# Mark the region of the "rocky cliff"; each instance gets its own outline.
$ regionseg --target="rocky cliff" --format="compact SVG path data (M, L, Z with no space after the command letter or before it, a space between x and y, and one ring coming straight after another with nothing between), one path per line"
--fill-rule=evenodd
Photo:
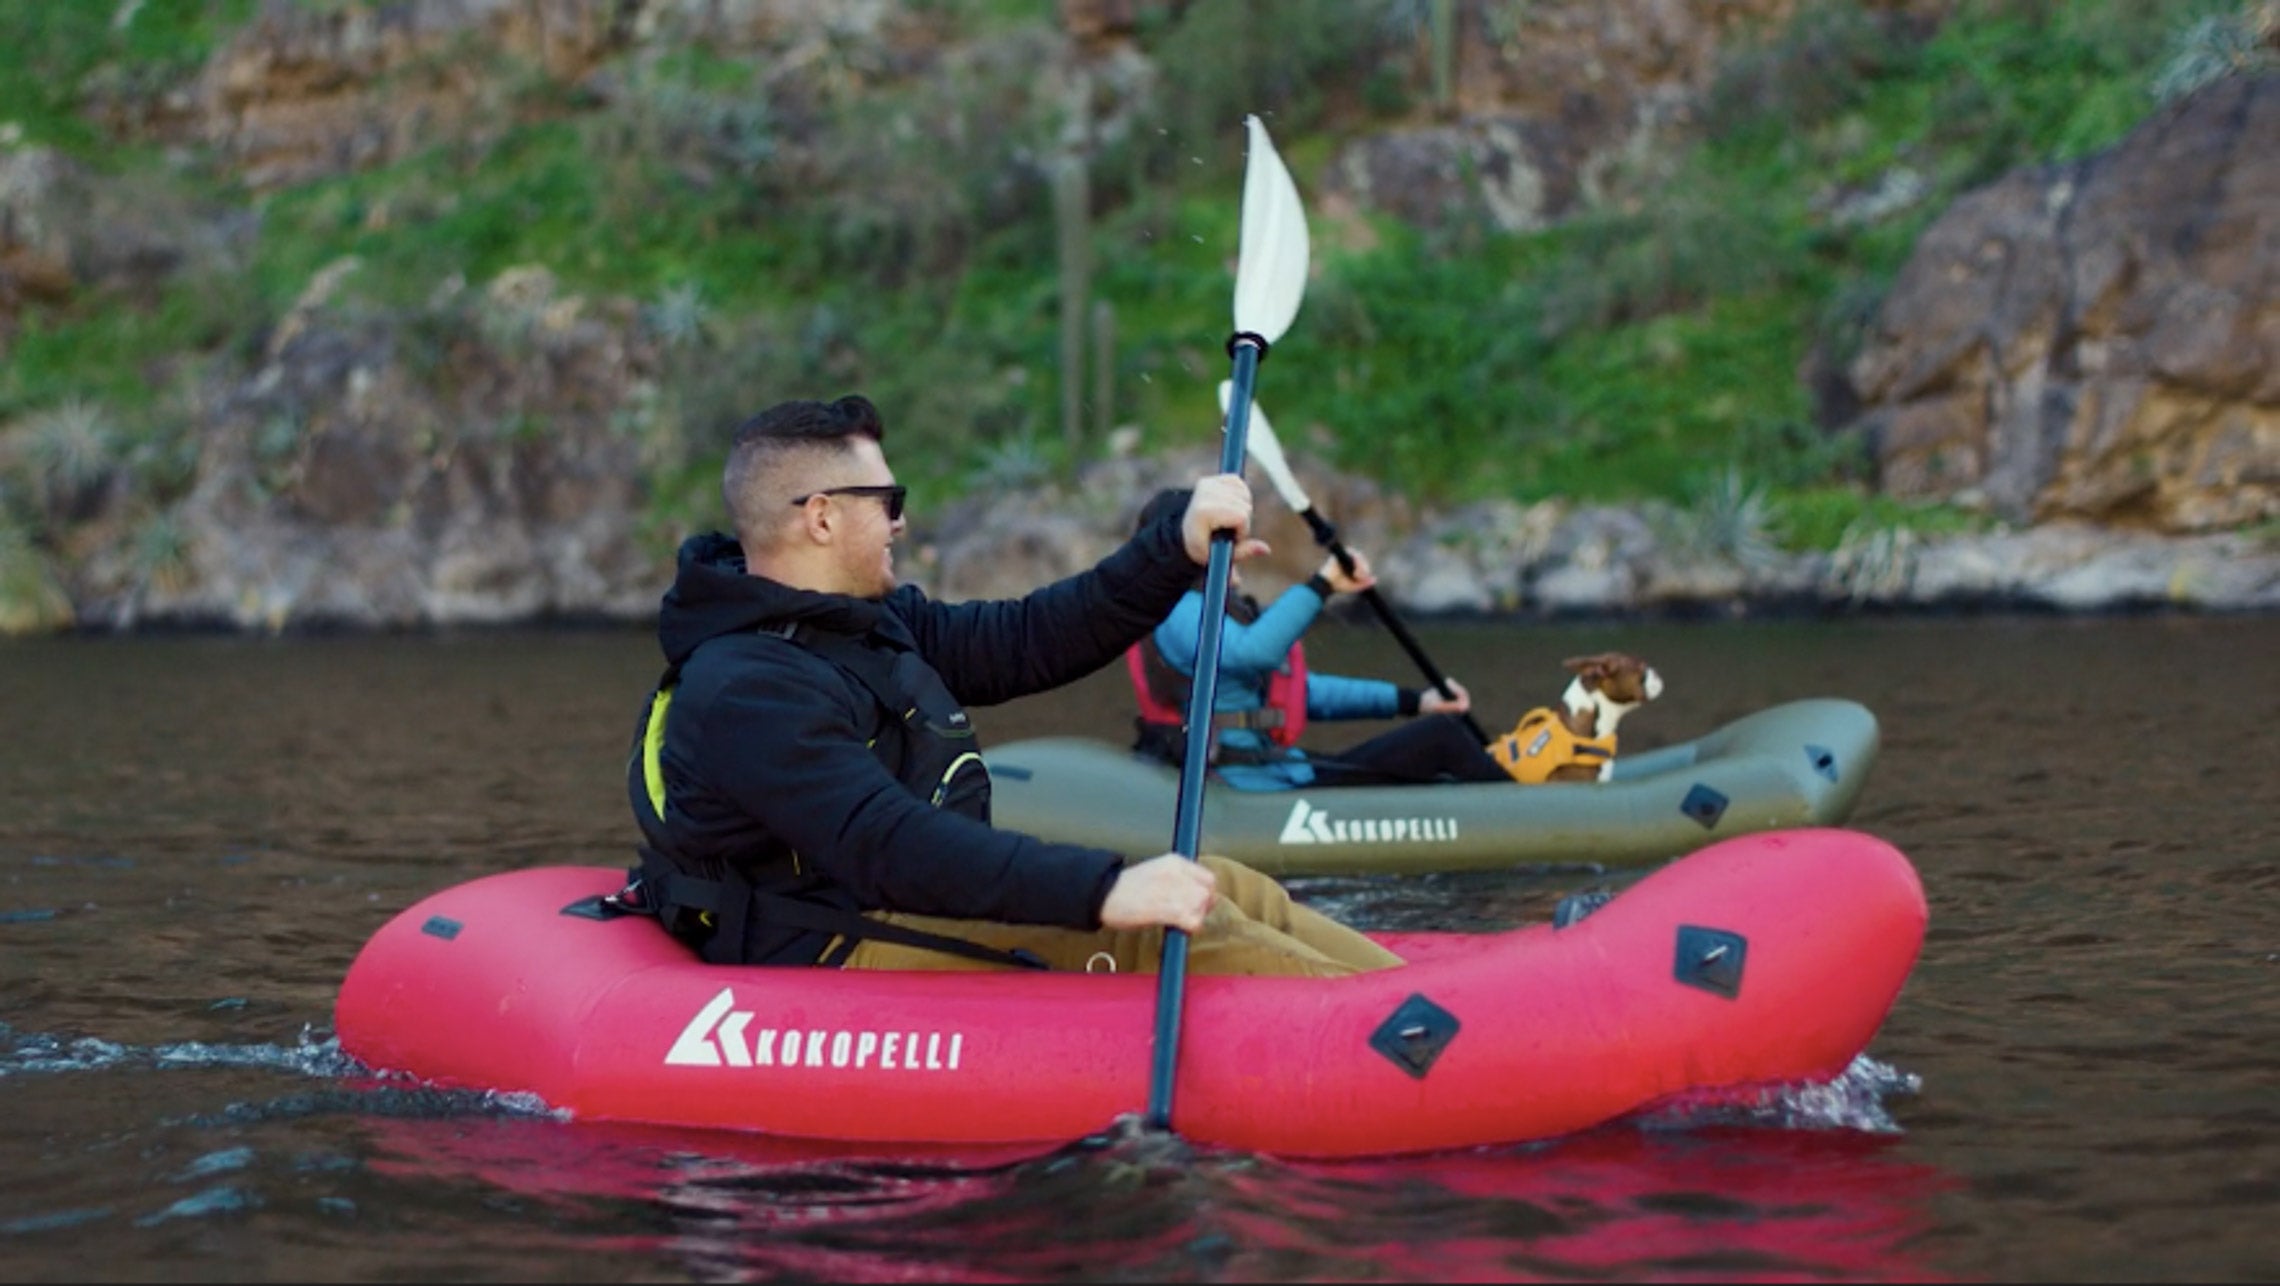
M2154 531L2202 533L2280 517L2280 73L2224 80L2164 110L2114 150L2078 163L2013 174L1961 200L1927 232L1880 312L1850 374L1872 432L1884 487L1895 495L1972 500L2017 523L2070 519Z
M2280 606L2280 556L2255 528L2280 513L2280 77L2234 76L2161 112L2117 148L2073 164L2014 174L1965 198L1932 228L1876 317L1848 380L1888 491L1979 504L2016 529L1940 541L1890 534L1824 555L1783 555L1658 507L1489 504L1430 515L1357 479L1317 475L1318 496L1380 560L1392 597L1419 609L1501 611L1729 610L1738 603ZM185 364L149 374L172 387L195 459L162 514L116 463L58 471L75 429L59 411L0 424L0 476L44 459L36 500L62 537L36 560L0 539L0 577L40 581L8 596L5 629L197 622L267 630L316 623L381 626L649 613L678 533L648 527L644 498L665 464L623 427L660 396L661 342L632 301L571 295L539 264L484 282L426 282L424 307L384 313L343 297L357 262L328 264L243 366ZM478 147L516 118L609 110L630 55L672 40L766 67L789 171L809 164L801 109L939 70L947 60L930 7L871 0L401 0L384 4L267 4L188 81L141 96L95 96L86 108L120 136L212 152L256 193L377 166L444 139ZM1426 120L1347 141L1301 183L1329 221L1358 210L1524 231L1622 193L1610 185L1687 127L1738 24L1789 18L1793 0L1627 0L1610 4L1455 5L1462 31L1444 95ZM0 130L0 345L31 310L145 294L162 279L227 280L259 226L259 206L204 209L126 176L102 175ZM1150 487L1210 464L1114 458L1070 488L972 500L943 515L917 514L915 574L946 594L1014 592L1089 561L1116 540ZM1116 94L1145 94L1152 80L1130 33L1174 0L1062 0L1058 33L1023 36L1017 57L1048 78L1093 68ZM1266 583L1303 576L1311 559L1303 530L1283 522ZM1937 23L1943 3L1872 5L1893 22Z

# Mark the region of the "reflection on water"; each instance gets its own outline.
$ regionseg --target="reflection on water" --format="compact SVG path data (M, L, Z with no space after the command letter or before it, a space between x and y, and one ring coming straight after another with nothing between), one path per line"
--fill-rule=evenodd
M1365 1163L1293 1163L1260 1156L1194 1151L1171 1137L1126 1130L1055 1149L882 1157L845 1153L828 1146L602 1127L574 1132L513 1120L394 1119L375 1124L373 1171L409 1184L514 1193L581 1219L608 1218L651 1229L642 1240L700 1279L943 1280L1310 1280L1369 1277L1386 1280L1699 1279L1931 1279L1908 1248L1930 1225L1929 1197L1955 1183L1930 1167L1894 1159L1883 1141L1848 1133L1657 1132L1617 1126L1555 1143Z
M369 1077L331 1045L330 1002L355 948L392 913L436 887L511 866L627 860L621 760L656 660L630 631L274 641L191 638L0 644L0 972L0 1278L1110 1279L2271 1280L2280 1267L2280 918L2280 843L2270 825L2280 773L2280 622L2150 618L1435 628L1421 636L1494 724L1557 695L1563 656L1621 646L1656 663L1670 689L1624 724L1626 749L1665 744L1776 701L1828 694L1863 701L1883 720L1883 751L1852 824L1898 843L1922 871L1933 917L1923 960L1863 1066L1858 1100L1676 1110L1547 1144L1371 1162L1303 1165L1119 1130L1048 1151L883 1156L758 1138L566 1124L535 1104ZM1577 869L1296 882L1302 896L1370 928L1491 929L1546 916L1563 893L1638 876ZM1130 733L1122 675L1110 671L1055 696L976 713L989 741L1073 731L1120 741ZM1309 641L1320 668L1406 677L1406 657L1374 628L1331 623ZM1313 734L1333 747L1379 730L1364 725Z

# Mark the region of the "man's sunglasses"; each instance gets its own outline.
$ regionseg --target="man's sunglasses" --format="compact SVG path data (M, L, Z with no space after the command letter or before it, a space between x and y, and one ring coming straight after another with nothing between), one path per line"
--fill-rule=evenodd
M904 512L908 490L905 485L890 485L857 485L823 489L794 499L791 503L794 507L803 506L816 495L833 496L866 496L882 500L888 522L900 520Z

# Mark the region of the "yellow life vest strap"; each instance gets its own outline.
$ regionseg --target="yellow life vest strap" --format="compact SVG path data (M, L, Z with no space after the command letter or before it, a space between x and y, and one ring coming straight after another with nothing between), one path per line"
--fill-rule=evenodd
M665 735L666 717L673 695L672 687L663 687L654 692L642 742L644 781L652 811L656 817L663 819L667 793L661 765L661 750Z

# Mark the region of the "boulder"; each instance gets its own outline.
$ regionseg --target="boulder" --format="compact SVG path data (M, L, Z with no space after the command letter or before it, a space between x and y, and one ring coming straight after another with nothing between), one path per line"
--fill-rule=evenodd
M1877 315L1849 375L1887 492L1905 498L1980 499L2011 522L2075 520L2178 533L2225 529L2280 517L2280 217L2280 73L2226 78L2159 112L2113 150L2078 162L2015 173L1961 199L1925 233Z

